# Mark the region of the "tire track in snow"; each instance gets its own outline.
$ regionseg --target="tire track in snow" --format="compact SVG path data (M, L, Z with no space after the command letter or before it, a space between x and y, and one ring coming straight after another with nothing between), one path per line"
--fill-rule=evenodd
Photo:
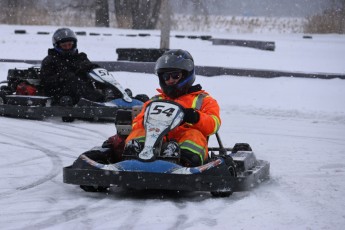
M61 222L67 222L75 220L73 219L83 218L83 222L81 220L82 226L78 226L85 230L92 229L92 226L89 226L88 222L89 222L87 217L90 212L93 212L85 205L78 205L78 206L65 210L64 210L56 215L50 217L42 221L25 227L28 229L38 229L51 228L56 225L63 223Z
M11 145L14 143L21 148L26 149L38 150L38 151L42 152L45 156L49 158L53 167L47 174L42 176L38 179L32 182L22 186L19 186L9 191L4 192L0 193L0 197L7 196L14 193L14 191L21 191L36 187L46 182L51 180L61 173L63 166L62 161L60 157L63 156L74 159L76 155L60 153L57 149L61 149L61 147L57 145L55 141L49 141L44 134L55 135L61 136L61 135L65 136L69 138L84 140L82 137L86 132L86 135L91 136L96 133L96 136L105 136L100 132L92 129L88 129L80 127L70 126L64 125L64 127L50 123L44 122L38 122L39 126L33 126L33 129L30 130L30 135L24 132L16 132L17 129L22 130L23 125L19 122L14 123L10 122L8 126L11 126L11 134L0 133L1 136L9 138L12 142L2 142L2 144ZM51 129L56 129L64 131L62 134L50 131L48 132L39 128L37 130L42 133L45 138L40 138L42 135L32 135L32 133L36 127L41 127L43 126L49 127ZM20 160L10 164L6 164L6 166L18 164L45 157L36 157L29 159L24 160ZM42 143L49 144L49 148L42 147L42 146L35 143ZM28 139L27 136L35 136L34 139ZM68 131L74 134L72 135L68 135ZM65 147L64 150L73 150ZM20 142L20 145L16 144ZM29 122L25 120L24 122ZM50 150L55 149L55 151Z
M25 144L31 148L33 148L41 152L47 156L50 160L52 164L52 168L47 174L42 176L41 178L22 186L19 186L13 189L15 191L23 191L32 188L36 187L46 182L51 180L56 177L60 172L61 174L62 165L62 161L59 156L59 153L40 146L31 141L30 141L25 137L20 137L10 134L2 134L0 135L5 136L11 138L12 138L16 141L20 141L20 142ZM0 193L0 197L4 197L8 195L13 194L13 191L8 191L6 192Z

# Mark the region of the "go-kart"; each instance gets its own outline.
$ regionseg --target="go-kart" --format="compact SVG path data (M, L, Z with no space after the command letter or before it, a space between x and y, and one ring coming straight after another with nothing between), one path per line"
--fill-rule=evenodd
M223 147L220 136L216 133L219 147L209 147L210 154L209 158L205 164L197 167L186 167L180 164L180 155L165 157L162 153L162 146L163 138L169 131L182 124L184 114L183 109L179 104L162 100L157 100L149 103L145 110L144 123L146 134L146 139L143 149L139 154L129 153L124 153L122 148L115 151L121 157L114 156L114 151L107 147L96 147L80 155L72 165L63 168L63 183L78 185L84 190L90 192L96 192L107 191L110 186L118 186L132 189L145 190L152 189L186 191L209 191L214 197L225 197L230 195L234 192L248 190L259 184L268 178L270 165L267 161L257 159L248 143L236 143L232 149ZM128 135L131 129L128 111L118 111L116 121L117 135L124 137ZM132 117L138 112L134 110Z
M60 104L52 97L45 96L40 83L40 67L31 67L27 69L9 69L6 81L0 82L0 115L12 117L34 119L43 119L49 117L62 117L62 120L68 122L72 121L76 118L82 119L103 120L109 119L113 120L118 109L130 109L134 106L139 106L149 99L147 95L143 94L139 94L133 97L130 89L124 89L116 80L113 74L102 68L96 68L90 71L87 75L87 80L91 82L94 88L101 93L112 92L115 96L104 102L96 102L81 98L77 104L72 105Z

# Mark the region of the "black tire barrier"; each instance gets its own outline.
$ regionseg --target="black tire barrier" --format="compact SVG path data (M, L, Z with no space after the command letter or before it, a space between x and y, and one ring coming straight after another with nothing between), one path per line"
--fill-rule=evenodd
M115 50L118 55L118 61L126 61L145 62L156 62L157 60L167 49L145 49L127 48L119 48Z
M47 32L37 32L38 35L49 35L51 33Z
M79 31L75 32L76 34L77 35L81 36L85 36L88 34L84 31Z
M310 35L305 35L304 34L303 39L312 39L312 36Z
M198 39L204 40L208 40L212 39L212 36L206 35L196 36L198 35L176 35L171 37L179 38ZM148 33L139 33L137 34L117 34L117 36L136 37L145 37L152 36ZM108 33L101 34L99 33L90 32L89 35L90 36L101 36L99 35L108 36L112 36L112 34ZM75 34L79 36L86 36L87 34L87 32L83 31L76 31ZM26 30L15 30L15 34L26 34ZM42 35L47 35L51 33L47 32L37 32L37 34ZM153 36L155 36L160 37L159 33L158 35L152 35Z
M254 48L263 50L274 51L275 49L275 42L262 41L244 40L225 39L212 39L212 45L224 45L237 46Z
M197 39L199 37L194 35L190 35L188 36L187 37L187 38L192 39Z
M138 35L139 37L143 37L152 36L150 34L146 33L139 33Z
M209 40L213 37L209 35L203 35L199 36L193 35L176 35L173 37L178 38L183 38L194 39L198 39L198 38L202 40Z
M213 37L208 35L207 35L204 35L200 36L200 39L203 40L209 40Z
M209 77L227 75L237 76L254 77L265 78L288 77L304 78L319 79L332 79L337 78L345 80L345 74L327 73L314 73L294 72L284 71L266 70L244 69L232 68L204 66L196 66L195 69L197 75ZM154 70L155 62L140 62L118 61L112 62L94 62L109 71L122 71L127 72L148 73L153 74ZM41 61L39 60L24 60L4 59L0 59L0 62L12 62L25 63L35 65L40 65Z
M26 34L26 30L15 30L14 33L17 34Z

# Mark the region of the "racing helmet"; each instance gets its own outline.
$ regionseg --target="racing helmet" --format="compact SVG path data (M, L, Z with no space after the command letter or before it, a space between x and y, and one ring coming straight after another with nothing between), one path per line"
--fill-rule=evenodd
M161 88L165 94L172 98L176 98L183 95L187 93L189 88L191 87L195 80L195 73L194 62L193 58L189 52L184 50L178 49L174 49L165 52L156 62L155 67L155 73L159 78L159 82ZM161 75L165 72L170 72L173 71L182 71L182 76L178 83L174 85L167 85Z
M77 48L77 39L76 35L71 29L67 28L61 28L57 30L56 30L54 34L53 33L52 41L54 49L61 54L72 54L76 52ZM66 42L68 41L72 41L73 43L73 45L71 49L67 50L65 50L60 47L60 43Z

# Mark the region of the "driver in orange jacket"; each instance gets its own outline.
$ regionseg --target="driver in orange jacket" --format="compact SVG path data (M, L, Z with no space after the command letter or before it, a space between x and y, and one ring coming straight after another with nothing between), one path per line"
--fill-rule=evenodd
M221 124L219 106L216 100L209 95L199 84L193 85L195 78L195 74L194 61L190 53L184 50L171 50L164 53L157 61L155 67L155 72L158 76L161 88L156 90L160 93L149 101L145 103L141 111L133 121L131 134L127 137L124 151L130 154L134 153L138 154L144 146L145 138L145 132L143 124L144 112L148 103L153 100L163 99L177 102L185 108L184 123L168 133L166 141L162 147L163 155L169 156L176 155L180 152L181 156L181 162L184 166L193 167L202 165L208 159L208 150L207 137L215 133L219 130Z

